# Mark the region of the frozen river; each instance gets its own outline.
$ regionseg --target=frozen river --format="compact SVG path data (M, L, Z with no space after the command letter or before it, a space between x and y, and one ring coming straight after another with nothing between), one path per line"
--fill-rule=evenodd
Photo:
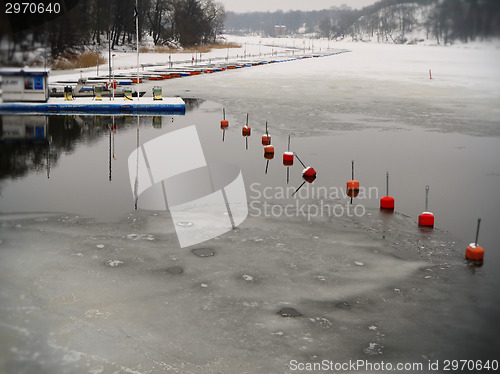
M352 52L334 56L269 65L164 82L164 94L191 98L186 116L140 117L116 117L116 131L108 131L112 117L51 117L46 119L54 140L50 147L2 147L2 179L0 183L0 373L292 373L307 363L363 361L356 371L366 373L368 364L423 364L400 372L430 372L430 362L444 373L446 360L498 360L499 267L500 175L499 70L500 50L490 46L461 47L341 45ZM181 249L170 213L160 210L135 210L127 159L139 143L195 125L207 163L232 163L242 170L249 207L247 219L237 228L211 240ZM302 182L298 161L288 171L280 161L290 133L292 150L319 172L317 180L304 186L295 197L289 196ZM469 267L463 259L466 245L474 240L477 217L483 217L479 242L487 250L482 268ZM357 180L373 193L355 198L353 204L341 193L351 175L351 160L355 160ZM435 230L419 230L415 221L424 208L426 184L430 186L429 208L437 217ZM385 170L391 171L391 194L396 200L396 214L378 212L379 199L385 192ZM267 120L276 151L275 158L266 162L260 140ZM248 112L252 130L247 149L240 131ZM219 128L224 106L231 126L224 135ZM167 162L176 162L190 156L181 152ZM323 368L317 372L348 372Z

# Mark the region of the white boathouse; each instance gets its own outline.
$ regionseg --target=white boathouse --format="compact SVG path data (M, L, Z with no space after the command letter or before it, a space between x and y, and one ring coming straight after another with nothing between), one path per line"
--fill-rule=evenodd
M0 71L0 75L2 83L2 98L3 102L45 102L49 99L48 80L49 71L32 68L25 68L21 69L17 68L2 68Z

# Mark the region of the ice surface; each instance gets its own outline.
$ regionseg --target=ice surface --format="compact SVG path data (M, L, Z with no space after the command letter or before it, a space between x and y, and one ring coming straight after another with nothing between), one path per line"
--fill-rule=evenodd
M486 354L496 334L476 334L480 326L468 324L465 311L470 309L467 293L441 304L438 300L470 280L470 276L454 255L444 233L416 234L412 220L395 214L393 223L399 232L388 233L376 218L360 219L354 227L345 219L331 221L321 220L312 225L301 219L280 220L248 218L240 228L200 246L215 253L212 257L198 257L188 249L180 249L170 225L158 225L158 216L144 211L130 216L125 222L105 225L77 220L70 216L53 216L42 222L29 218L3 216L0 271L1 291L1 348L5 373L42 370L53 373L90 372L100 366L106 372L157 373L170 367L172 371L185 373L246 372L286 372L291 359L307 361L383 358L385 362L409 359L421 361L423 357L440 357L476 348ZM289 320L281 317L281 311L293 310L301 315ZM415 242L425 243L425 250L415 250ZM456 337L467 338L447 344ZM104 248L97 248L98 243L106 243ZM466 309L457 315L458 307Z

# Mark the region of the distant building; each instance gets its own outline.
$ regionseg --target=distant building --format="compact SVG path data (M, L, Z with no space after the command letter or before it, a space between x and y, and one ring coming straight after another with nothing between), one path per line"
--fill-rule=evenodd
M275 36L282 36L286 35L286 26L282 25L275 25Z
M4 68L0 70L0 75L2 82L2 100L5 102L24 102L28 101L33 102L45 102L49 99L48 80L48 76L49 72L46 70L27 68L22 69L14 68Z

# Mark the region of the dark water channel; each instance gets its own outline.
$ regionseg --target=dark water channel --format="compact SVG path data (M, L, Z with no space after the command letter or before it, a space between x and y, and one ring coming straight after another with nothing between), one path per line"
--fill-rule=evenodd
M303 163L316 169L318 176L313 184L305 183L294 198L293 193L304 182L301 176L303 167L297 159L289 168L282 165L282 154L288 148L286 128L275 129L269 122L269 130L275 150L274 158L265 158L261 141L265 120L250 118L251 136L245 139L241 129L247 118L231 119L229 128L224 132L220 129L221 107L215 103L191 99L184 116L36 116L3 116L2 121L0 211L4 213L21 212L65 212L91 217L102 222L116 221L134 209L134 200L129 177L127 159L137 146L168 132L195 124L208 163L233 163L241 168L246 186L250 215L270 217L288 215L301 216L308 220L327 217L366 215L367 211L377 210L380 198L385 195L385 172L390 171L390 194L396 198L396 211L411 217L415 222L425 207L425 186L429 184L429 208L436 216L436 229L448 232L462 247L474 241L477 217L483 218L478 242L487 249L484 269L492 270L500 265L499 242L496 226L500 219L500 150L497 139L449 133L438 133L400 126L396 129L370 129L311 137L291 135L291 151L296 152ZM352 203L345 193L345 182L351 178L351 160L355 160L355 178L360 181L361 193ZM307 201L313 201L320 207L312 209ZM181 153L178 158L191 157Z

